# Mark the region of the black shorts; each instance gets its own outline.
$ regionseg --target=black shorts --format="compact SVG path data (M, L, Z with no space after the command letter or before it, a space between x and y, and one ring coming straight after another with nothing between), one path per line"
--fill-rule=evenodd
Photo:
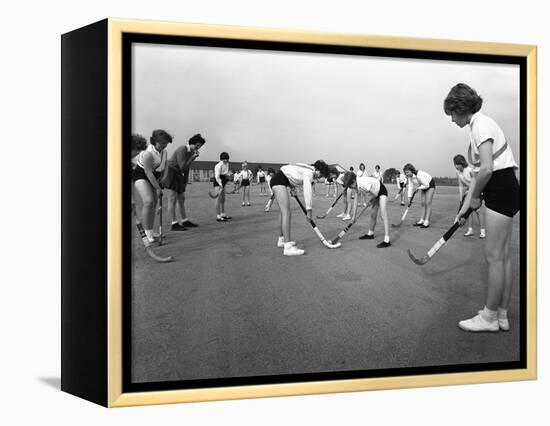
M250 180L248 179L242 179L241 184L241 186L246 187L246 186L250 186Z
M139 166L136 166L132 171L132 182L135 182L139 180L148 180L148 178L143 168Z
M513 217L520 209L520 188L513 168L507 168L493 172L491 178L485 187L482 196L485 202L487 208L509 217Z
M264 183L265 181L265 177L260 177L259 180L260 183Z
M427 192L430 189L434 189L436 188L435 183L433 177L430 181L428 188L422 190L423 192Z
M221 175L220 178L222 182L222 187L223 189L226 185L227 181L227 176L225 175ZM213 185L214 187L218 187L220 186L215 178L214 177Z
M401 189L405 188L406 184L405 182L399 182L399 188Z
M387 189L383 183L380 183L380 186L378 194L378 198L382 196L388 196L388 194Z
M280 185L290 187L292 186L289 181L285 174L280 170L276 172L276 173L273 177L270 182L270 187L272 188L275 186Z

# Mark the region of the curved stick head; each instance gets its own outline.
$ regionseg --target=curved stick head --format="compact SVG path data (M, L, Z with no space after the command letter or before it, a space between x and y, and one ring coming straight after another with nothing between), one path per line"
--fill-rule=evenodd
M219 194L220 193L216 193L208 192L209 197L213 199L214 199L218 198Z
M416 264L419 265L424 265L429 259L429 257L427 256L422 257L424 258L419 259L415 257L412 253L410 249L407 249L407 253L412 261Z
M397 224L392 224L390 225L394 228L399 228L401 225L401 223Z

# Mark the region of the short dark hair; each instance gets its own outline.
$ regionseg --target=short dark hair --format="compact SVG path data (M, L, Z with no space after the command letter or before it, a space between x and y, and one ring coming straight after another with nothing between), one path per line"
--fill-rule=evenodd
M444 108L445 114L450 115L455 112L460 115L473 114L477 112L481 109L483 101L482 99L473 88L463 83L459 83L452 88L444 101Z
M364 163L360 163L359 168L360 170L362 166L364 170L365 168L365 164Z
M189 139L188 144L191 145L198 145L196 144L204 145L206 142L204 138L199 133L194 135Z
M317 160L313 165L313 167L317 170L319 170L321 176L324 177L328 177L329 175L329 167L327 163L326 163L322 160Z
M380 165L375 165L375 168L380 169Z
M220 155L220 160L229 160L229 158L230 158L228 153L226 152L222 152Z
M345 173L343 179L343 184L344 188L348 188L356 181L356 177L355 173L349 171Z
M462 165L463 167L467 167L468 165L468 164L464 156L459 154L453 157L453 163L456 165Z
M418 171L411 163L407 163L403 168L404 173L407 170L411 171L412 173L416 175L418 172Z
M131 137L131 150L142 151L146 149L147 147L147 142L145 138L142 135L138 134L132 134Z
M164 139L168 141L168 143L171 143L173 139L172 135L171 135L167 132L165 130L159 129L155 129L157 130L153 130L152 135L150 138L150 143L155 146L160 140Z

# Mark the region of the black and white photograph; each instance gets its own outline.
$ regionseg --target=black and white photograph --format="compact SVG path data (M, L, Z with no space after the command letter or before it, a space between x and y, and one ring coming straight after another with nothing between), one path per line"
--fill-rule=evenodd
M125 382L129 390L272 383L499 370L526 366L525 207L525 82L520 62L508 56L444 55L371 49L250 44L140 38L127 43L126 75L130 80L125 93L125 167L133 166L124 185L132 186L124 221L131 227L130 260L126 276L127 301L124 354L129 362Z

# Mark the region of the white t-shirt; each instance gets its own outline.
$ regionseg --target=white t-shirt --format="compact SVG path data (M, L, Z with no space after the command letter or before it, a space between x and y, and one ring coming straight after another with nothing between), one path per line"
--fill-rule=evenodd
M379 172L374 171L372 175L372 177L373 177L381 181L382 181L382 174Z
M343 178L345 174L346 173L340 173L336 179L336 183L341 184L339 185L343 185Z
M153 160L152 167L153 171L160 172L164 171L166 165L167 159L167 153L166 149L161 152L158 151L154 145L150 144L147 148L146 151L152 155Z
M464 168L462 172L460 172L456 170L457 177L460 185L461 183L467 190L470 186L470 185L472 178L473 172L472 168L469 166L465 168Z
M489 139L493 139L492 148L493 155L503 148L507 143L503 131L493 119L479 112L472 116L469 126L470 147L473 161L473 172L476 173L479 171L479 146ZM517 168L518 166L514 159L510 146L507 146L503 152L498 157L493 159L493 171L501 170L509 167Z
M222 186L221 175L230 176L229 166L229 162L228 164L226 164L221 159L216 165L214 169L214 172L215 178L218 183L220 187Z
M374 196L378 196L381 184L380 180L375 177L364 176L356 178L358 191L360 191L373 194Z
M358 178L361 177L365 176L367 172L365 171L367 170L364 170L358 169L357 174L356 174Z
M417 174L408 179L408 197L410 198L415 190L423 190L428 188L430 183L432 179L431 175L423 171L418 170Z
M251 171L247 169L248 170L241 170L238 175L238 178L241 179L246 179L250 180L252 177L252 173Z
M266 176L265 172L262 170L257 172L257 181L259 184L261 177L265 178Z
M307 210L312 210L312 200L313 192L312 187L314 180L314 174L315 168L305 163L296 163L283 166L280 170L282 171L289 181L292 186L303 186L304 199Z
M405 174L401 172L396 179L396 183L398 187L399 188L400 188L400 184L403 184L407 182L407 178Z

